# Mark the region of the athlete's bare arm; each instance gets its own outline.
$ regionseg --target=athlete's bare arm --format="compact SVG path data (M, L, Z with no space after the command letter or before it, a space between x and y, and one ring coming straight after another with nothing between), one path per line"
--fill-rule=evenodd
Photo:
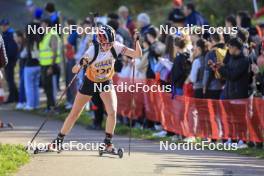
M134 40L136 41L135 46L136 44L135 49L127 48L126 49L124 52L124 55L129 57L134 58L142 57L142 51L139 40L139 34L137 31L134 36Z

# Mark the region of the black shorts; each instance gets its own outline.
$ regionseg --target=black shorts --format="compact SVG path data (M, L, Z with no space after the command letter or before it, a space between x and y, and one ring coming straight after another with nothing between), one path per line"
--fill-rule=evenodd
M112 84L112 80L108 80L104 82L94 82L90 80L85 76L84 77L83 82L79 90L80 93L84 95L92 96L96 95L99 96L101 92L107 91L111 88Z

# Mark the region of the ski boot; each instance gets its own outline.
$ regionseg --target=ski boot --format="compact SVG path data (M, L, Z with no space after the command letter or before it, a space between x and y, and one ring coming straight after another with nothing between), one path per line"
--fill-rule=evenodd
M55 139L43 149L38 148L38 147L34 150L34 154L42 153L51 152L55 152L60 153L63 149L62 145L63 143L63 138L58 137Z

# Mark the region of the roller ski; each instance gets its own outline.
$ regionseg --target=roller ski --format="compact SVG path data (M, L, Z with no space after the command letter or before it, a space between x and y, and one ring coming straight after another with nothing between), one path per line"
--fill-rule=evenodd
M11 123L4 123L0 121L0 128L6 128L13 129L14 127L15 126Z
M118 158L123 158L124 150L123 148L115 148L111 141L107 139L105 139L104 144L105 145L101 147L100 145L99 150L99 155L100 157L104 155L103 154L117 155L120 157Z
M33 153L36 154L41 153L54 152L61 153L63 149L62 144L63 146L63 136L61 139L59 136L55 139L49 144L43 148L39 148L37 147L35 148Z

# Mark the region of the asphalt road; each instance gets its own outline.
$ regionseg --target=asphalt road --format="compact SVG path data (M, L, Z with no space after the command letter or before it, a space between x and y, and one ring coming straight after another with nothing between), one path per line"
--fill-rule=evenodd
M31 162L25 166L21 167L15 175L20 176L85 176L154 176L175 176L183 175L187 176L200 175L247 176L264 176L264 160L257 159L252 157L247 157L229 153L205 150L203 151L192 150L186 151L181 150L167 151L160 150L160 143L151 141L132 139L132 151L129 157L127 153L128 149L128 141L127 137L115 136L114 141L115 145L125 148L125 153L123 159L119 159L117 156L107 155L99 158L98 151L64 151L60 154L54 153L42 153L37 155L31 154ZM0 119L6 122L13 122L16 127L12 130L0 129L0 143L10 143L26 145L33 135L43 120L43 117L32 115L28 113L15 111L4 106L0 106ZM87 143L91 143L95 144L99 142L103 141L104 135L103 131L93 131L87 130L82 126L76 125L68 136L66 137L65 142L76 141L83 144ZM56 135L63 122L56 120L51 120L46 125L35 142L41 143L50 142Z

